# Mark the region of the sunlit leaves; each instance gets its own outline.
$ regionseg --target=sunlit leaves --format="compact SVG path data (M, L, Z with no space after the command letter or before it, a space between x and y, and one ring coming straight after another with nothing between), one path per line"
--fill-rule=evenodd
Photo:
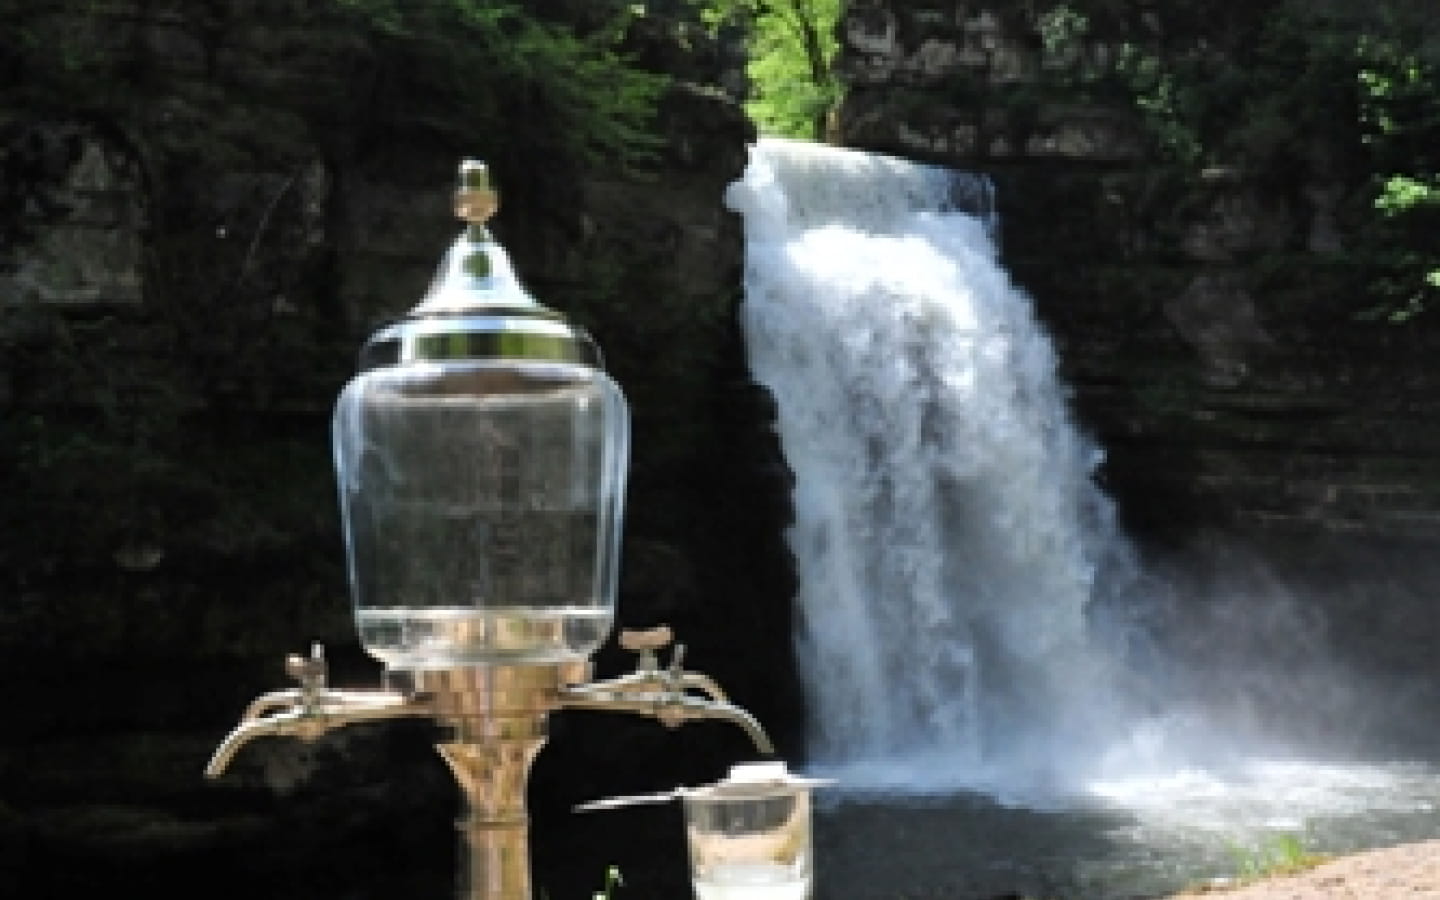
M839 48L836 31L842 4L841 0L711 0L702 4L702 20L713 29L733 23L747 30L747 72L751 85L745 108L762 133L801 138L818 138L823 136L825 117L840 96L840 87L831 67Z
M1433 177L1423 180L1406 175L1392 175L1384 181L1382 190L1375 202L1375 207L1388 215L1398 215L1423 204L1427 204L1440 206L1440 183Z

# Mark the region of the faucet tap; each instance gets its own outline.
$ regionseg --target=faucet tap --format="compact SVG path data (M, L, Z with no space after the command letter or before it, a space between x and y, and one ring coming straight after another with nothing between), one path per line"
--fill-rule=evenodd
M602 681L563 687L559 692L558 705L564 708L619 711L651 716L667 727L674 728L688 721L711 719L730 722L744 730L761 753L773 756L773 744L756 718L747 711L731 703L719 685L708 675L683 669L684 645L676 645L668 667L660 667L656 652L670 644L673 635L669 627L664 625L644 631L624 630L619 637L620 646L639 654L635 671ZM704 698L688 694L692 689L704 694Z
M430 714L430 703L425 697L388 690L333 690L326 687L327 668L322 645L315 643L308 658L293 653L286 659L286 672L300 683L298 688L269 692L260 696L247 707L239 723L220 743L205 768L205 776L212 778L222 775L242 747L259 737L291 737L312 742L330 730L353 723Z
M668 666L661 668L656 652L671 644L674 634L667 624L648 629L626 629L621 631L617 641L622 648L638 654L635 670L628 674L609 679L599 683L612 690L674 692L699 691L716 703L724 704L729 703L728 697L715 680L706 674L684 670L681 663L685 652L685 645L676 645Z

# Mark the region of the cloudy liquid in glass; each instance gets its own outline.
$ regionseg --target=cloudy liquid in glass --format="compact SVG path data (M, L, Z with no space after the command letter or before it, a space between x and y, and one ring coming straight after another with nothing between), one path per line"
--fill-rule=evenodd
M730 863L710 866L701 878L696 878L693 883L697 900L807 900L810 896L808 877L798 875L792 867L763 863Z

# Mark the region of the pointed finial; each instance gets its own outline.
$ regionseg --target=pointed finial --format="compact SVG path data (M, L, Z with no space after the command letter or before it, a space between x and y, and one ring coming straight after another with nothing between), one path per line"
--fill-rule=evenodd
M476 159L464 159L460 165L457 191L455 197L455 211L458 217L469 223L482 226L498 210L499 197L490 180L488 168L484 162Z

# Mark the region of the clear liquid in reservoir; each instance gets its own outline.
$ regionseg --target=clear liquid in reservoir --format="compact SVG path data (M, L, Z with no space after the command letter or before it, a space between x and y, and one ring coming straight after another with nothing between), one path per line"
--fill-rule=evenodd
M497 663L513 658L517 662L554 662L583 659L608 635L612 618L608 609L590 606L530 608L518 607L484 610L466 607L363 609L356 613L361 642L390 668L403 669L441 668L472 663Z
M584 659L601 645L612 625L628 427L622 396L603 374L576 366L544 365L493 367L474 362L443 366L413 365L370 371L351 382L338 403L335 421L336 455L356 623L364 649L393 669L444 668L456 665L550 663Z

